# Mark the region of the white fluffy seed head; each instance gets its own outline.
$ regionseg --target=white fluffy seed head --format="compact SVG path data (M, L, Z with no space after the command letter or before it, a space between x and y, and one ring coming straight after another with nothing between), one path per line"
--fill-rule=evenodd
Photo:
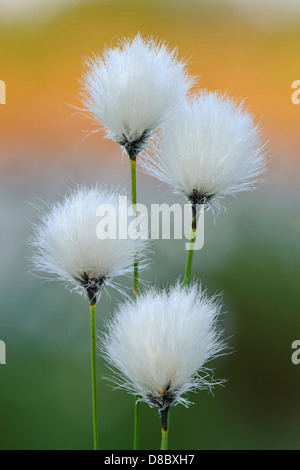
M161 125L182 103L193 81L187 74L185 70L185 64L177 59L177 49L170 50L166 43L159 43L150 38L144 38L138 33L133 39L125 39L118 47L106 49L103 54L85 61L86 70L82 82L83 88L81 97L86 112L93 116L96 120L107 128L107 136L123 146L128 153L132 152L134 157L146 146L148 139Z
M127 199L122 197L119 201L119 194L104 187L97 186L90 188L82 186L69 193L60 203L56 203L50 211L42 214L40 223L34 226L34 233L30 241L31 246L35 249L32 259L34 271L42 271L51 275L50 280L54 277L71 284L80 293L85 293L88 287L93 288L99 291L102 284L110 283L113 277L129 272L132 268L135 257L139 257L142 266L145 259L145 250L147 246L147 240L142 238L133 239L128 236L127 231L128 225L123 223L117 226L116 239L108 238L100 239L97 233L97 225L100 220L97 210L101 204L109 205L115 211L117 225L120 211L128 212ZM112 222L114 217L112 212Z
M225 343L221 339L222 332L216 324L221 308L220 302L215 298L209 298L196 283L184 289L179 283L168 291L151 289L137 298L136 302L128 301L120 307L108 325L107 332L102 338L100 345L101 351L111 368L115 372L113 380L120 387L132 393L140 396L143 401L162 410L178 403L189 404L184 394L188 391L209 388L222 381L213 381L204 365L210 360L221 354L225 347Z
M160 145L153 160L149 157L144 160L143 164L146 171L170 185L194 202L201 203L216 197L252 189L265 169L265 146L262 141L260 128L254 122L252 115L245 111L242 103L238 104L228 97L219 93L203 91L196 97L187 100L175 117L164 125Z

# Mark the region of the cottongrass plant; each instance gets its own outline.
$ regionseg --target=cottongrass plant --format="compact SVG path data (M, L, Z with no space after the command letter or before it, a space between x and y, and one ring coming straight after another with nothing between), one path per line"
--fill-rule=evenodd
M161 418L161 450L168 449L168 414L170 407L181 404L187 407L191 404L186 395L188 392L212 388L223 381L213 379L209 369L204 364L225 352L226 345L222 337L222 331L217 322L221 309L221 301L215 297L209 298L199 285L195 283L183 288L179 282L168 290L156 290L152 288L139 296L136 302L129 300L122 304L107 325L107 332L103 334L99 343L100 349L114 375L110 378L118 387L138 396L151 407L157 407Z
M128 237L127 228L124 224L119 227L120 232L118 238L99 238L97 231L98 222L97 211L101 204L109 205L114 208L117 218L120 211L127 211L128 207L123 198L120 207L119 194L108 189L97 186L90 188L81 185L65 197L62 202L56 203L48 213L43 213L39 224L34 226L34 233L30 242L34 249L33 262L34 270L49 273L52 279L57 279L67 284L73 290L87 297L90 307L91 333L92 391L93 417L94 449L98 449L97 404L96 365L96 302L104 287L109 284L119 288L114 282L115 277L127 273L132 270L133 261L137 255L144 260L147 240L140 238L134 240Z
M106 48L103 53L85 61L86 71L82 80L82 92L81 97L85 111L105 128L107 137L113 140L125 149L130 158L136 158L146 146L150 138L182 103L193 82L186 72L184 62L178 60L176 49L171 49L164 43L158 42L151 38L144 38L139 34L130 39L125 39L117 46L113 48Z
M81 99L84 107L83 112L89 115L106 129L106 136L118 143L129 156L131 176L132 204L136 216L137 193L136 186L136 160L138 156L145 148L155 133L182 105L189 90L194 83L194 79L187 74L184 62L177 59L177 49L170 49L166 43L158 42L151 38L143 38L140 33L132 38L123 40L117 47L105 49L102 55L97 55L85 61L86 70L83 77ZM139 291L139 261L137 257L134 261L134 288L136 297ZM138 400L135 407L135 448L138 448Z
M196 207L200 204L207 208L214 204L218 205L219 199L229 194L235 194L242 191L254 189L265 170L265 145L263 141L259 125L255 124L253 116L246 110L242 102L237 102L225 95L215 92L209 92L204 90L197 95L187 99L184 104L174 117L164 124L159 146L155 148L154 155L143 160L142 164L146 172L167 183L176 191L184 195L192 206L192 231L185 275L185 284L190 280L193 251L197 225L197 218Z
M140 33L130 39L125 39L117 46L113 48L106 48L102 54L85 60L85 72L82 79L82 86L81 99L84 107L82 110L105 128L107 137L115 141L125 150L129 157L131 170L132 204L135 211L137 201L136 184L136 158L144 150L153 134L161 127L184 102L186 96L194 81L186 72L184 62L178 60L176 49L170 49L164 42L158 42L151 38L143 38ZM138 261L136 260L134 268L134 282L136 295L138 292Z
M127 153L130 163L133 214L136 218L136 160L152 140L156 151L142 161L144 169L185 196L192 207L192 230L183 283L179 282L168 290L149 289L139 296L139 267L145 258L147 239L140 237L133 239L128 237L128 231L113 239L109 237L102 239L97 236L97 210L100 204L112 204L118 219L120 208L118 194L100 186L91 188L79 187L41 216L40 223L36 225L31 243L35 250L33 261L34 269L45 272L71 286L71 289L85 295L90 304L94 449L98 449L96 371L96 302L106 285L111 284L118 288L113 278L133 270L135 297L119 306L115 315L109 322L100 342L101 351L115 375L111 378L117 386L135 395L134 450L139 448L139 401L159 409L162 425L161 450L168 449L168 418L170 408L178 404L189 406L188 392L212 388L223 381L214 379L206 364L217 356L227 353L218 320L221 310L221 303L217 297L208 297L198 284L190 282L194 245L197 227L197 205L207 208L217 204L225 195L253 189L265 170L265 148L259 127L243 105L220 93L203 91L191 97L187 95L195 82L186 72L185 63L179 60L176 49L171 49L164 43L138 34L132 38L125 39L115 48L106 48L102 54L86 60L81 92L82 112L92 118L105 130L106 136L116 142Z

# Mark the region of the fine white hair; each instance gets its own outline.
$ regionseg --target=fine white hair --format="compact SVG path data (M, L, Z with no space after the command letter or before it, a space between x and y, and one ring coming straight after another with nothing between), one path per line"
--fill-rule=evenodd
M55 204L48 213L43 212L39 223L34 225L33 235L29 241L34 250L32 258L34 271L42 271L51 275L51 279L56 278L71 284L80 293L86 293L87 283L90 279L99 281L99 288L104 284L110 283L112 278L130 272L134 261L137 255L142 265L147 249L148 239L139 237L135 239L128 236L128 225L124 222L117 226L116 238L109 237L101 239L97 233L97 225L100 220L97 210L101 204L105 208L109 207L113 209L118 223L118 218L121 211L123 216L128 210L127 198L119 198L120 194L107 188L98 185L93 187L79 186L64 197L62 201ZM109 221L114 222L113 218Z
M254 123L253 116L245 110L243 103L238 103L228 97L217 92L208 92L204 90L198 95L188 99L172 120L164 124L159 147L156 148L152 159L149 155L142 163L146 171L185 195L191 202L204 203L214 198L254 188L265 168L265 145L262 141L260 127Z
M180 403L186 406L190 403L183 395L192 390L211 388L218 383L223 383L213 379L204 365L209 361L222 353L226 345L221 338L222 332L218 326L217 321L221 308L221 303L216 297L210 298L203 292L198 284L192 284L187 287L182 287L179 282L168 290L156 290L152 287L145 293L138 296L136 302L129 300L119 307L114 317L108 322L107 331L100 339L100 349L114 375L111 379L121 388L140 397L141 401L148 403L151 407L156 406L160 411L173 405Z
M86 70L83 77L81 99L84 106L84 110L106 128L107 136L121 145L128 153L132 152L136 156L147 144L149 138L162 124L182 103L194 80L188 76L185 70L185 64L177 59L177 49L171 50L164 42L157 42L151 38L143 38L139 32L134 38L124 39L116 48L106 48L102 54L85 60Z

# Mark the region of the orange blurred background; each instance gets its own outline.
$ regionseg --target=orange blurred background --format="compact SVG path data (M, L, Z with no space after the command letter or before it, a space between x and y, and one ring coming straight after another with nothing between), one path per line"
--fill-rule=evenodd
M271 145L272 166L291 174L299 170L298 148L300 141L299 133L300 107L291 103L292 82L299 78L300 16L294 15L291 20L272 22L271 6L263 24L260 9L254 10L250 18L235 7L234 2L104 1L70 1L52 8L31 10L26 16L14 15L11 6L9 18L3 14L0 23L1 64L0 79L5 81L7 92L7 104L0 107L0 144L1 164L9 171L25 171L33 163L44 168L45 160L51 165L55 164L77 165L84 156L85 161L99 157L99 153L110 156L119 152L114 144L105 140L99 144L103 134L93 135L84 140L83 130L91 130L95 128L91 121L79 118L67 104L78 106L79 80L82 72L82 58L102 50L105 45L116 44L117 38L141 32L146 35L150 34L167 41L172 47L178 46L180 57L188 58L190 73L201 77L199 86L226 91L233 97L246 99L249 110L256 114Z

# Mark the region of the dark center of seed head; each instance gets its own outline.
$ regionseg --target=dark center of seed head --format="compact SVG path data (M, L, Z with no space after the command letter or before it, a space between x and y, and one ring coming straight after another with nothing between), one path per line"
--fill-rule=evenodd
M139 154L144 149L149 138L151 134L150 130L145 129L141 136L133 140L129 141L125 134L123 134L123 138L122 139L117 141L118 144L125 149L127 153L131 159L136 159L136 158Z
M159 391L157 397L149 394L148 398L151 404L159 409L160 417L161 415L162 429L167 432L167 427L168 413L170 408L174 403L176 398L176 394L174 390L171 390L171 382L169 382L163 391Z
M190 201L193 206L200 205L202 205L207 206L214 196L214 194L212 194L210 195L196 189L192 189L194 190L187 196L189 201Z
M91 277L85 272L81 274L81 278L76 278L76 279L84 288L87 294L89 301L90 305L92 306L96 304L97 296L98 293L102 288L106 278L102 276L96 277L93 276Z

